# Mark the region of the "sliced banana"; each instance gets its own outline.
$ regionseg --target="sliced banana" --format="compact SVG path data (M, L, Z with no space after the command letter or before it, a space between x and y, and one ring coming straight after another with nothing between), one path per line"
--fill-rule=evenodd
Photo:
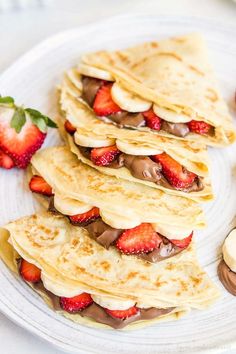
M155 155L163 153L163 152L164 151L153 148L140 145L143 143L129 142L125 142L118 139L116 140L116 144L119 150L127 154L140 156L144 156Z
M73 199L69 198L65 198L65 197L58 194L55 194L54 197L54 205L56 209L60 212L65 215L73 216L73 215L85 213L93 208L93 206L89 205Z
M96 303L104 308L106 308L112 310L125 310L135 305L135 302L132 300L118 300L115 298L105 296L91 295L92 298Z
M230 233L225 240L222 251L223 251L223 257L225 262L228 266L233 272L236 272L236 229L233 229Z
M121 216L113 213L103 212L105 211L100 210L100 215L103 221L109 225L114 228L121 229L129 229L137 226L140 224L140 220L136 219L135 219L132 217L128 218L128 217Z
M80 63L77 68L80 73L86 76L101 79L101 80L114 81L114 79L112 75L107 71L91 66L81 63Z
M81 146L86 147L96 147L94 148L100 147L104 147L111 146L115 144L115 139L110 138L106 137L99 137L98 139L98 136L92 133L89 133L89 135L76 131L74 135L74 137L75 143Z
M193 119L187 115L183 113L180 114L173 111L172 110L157 106L158 105L153 105L153 110L156 115L165 120L172 123L186 123L191 121Z
M125 89L119 84L115 82L112 87L111 93L112 97L116 104L124 110L128 111L129 112L143 112L149 110L151 107L152 103L143 99L139 96L130 92Z
M169 225L165 224L155 223L152 225L155 231L164 236L168 238L168 239L172 239L181 240L189 236L192 232L192 230L190 229L186 229L176 226Z
M71 288L55 281L52 281L46 274L42 273L41 274L41 279L45 288L49 291L53 293L55 295L61 297L72 297L78 295L79 295L85 291L80 288Z

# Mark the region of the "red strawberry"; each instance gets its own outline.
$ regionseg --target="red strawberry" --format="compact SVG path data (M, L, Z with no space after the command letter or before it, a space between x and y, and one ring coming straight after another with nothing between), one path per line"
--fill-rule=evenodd
M122 111L122 110L113 100L111 94L111 89L113 84L104 84L106 85L102 85L98 91L94 101L93 108L95 112L98 116L105 116L116 113Z
M10 169L15 166L13 160L6 154L2 151L0 149L0 167L7 169Z
M130 308L125 310L115 310L105 309L106 312L110 315L115 318L122 319L124 320L125 319L135 315L139 312L139 309L135 306L134 306Z
M99 210L97 207L93 207L92 209L87 212L84 213L71 216L69 216L69 218L72 224L87 225L93 221L100 217Z
M75 133L76 129L70 122L71 121L66 120L64 124L64 127L67 132L72 135L73 134Z
M138 226L131 229L128 229L121 234L116 243L116 247L123 253L128 254L134 254L147 253L152 251L157 248L162 241L161 237L156 233L151 224L147 223L143 223Z
M189 236L181 240L176 239L176 240L174 239L169 240L176 246L180 248L187 248L189 245L191 241L193 236L193 231Z
M93 148L91 151L91 159L94 164L98 166L105 166L109 165L112 161L114 161L117 156L118 156L120 152L116 146L117 145L113 145L113 146L104 147L100 148Z
M162 119L155 114L152 109L149 110L143 113L144 118L145 116L146 125L150 128L154 130L155 130L159 131L161 129L161 125Z
M81 311L93 303L92 297L87 293L83 293L81 294L70 298L64 297L60 297L60 305L62 309L70 313L75 313Z
M35 283L40 281L41 277L41 270L36 266L23 259L21 261L20 270L19 270L21 275L25 281Z
M42 194L48 196L52 196L53 194L51 186L45 181L43 177L36 175L34 175L31 179L29 183L29 187L32 192Z
M26 123L18 134L15 129L10 127L10 122L5 120L0 120L0 147L8 156L12 158L18 168L26 168L29 163L32 156L41 146L45 140L46 134L40 131L36 125L33 125L31 121L26 122Z
M188 123L188 126L191 132L194 132L200 134L207 134L211 128L211 125L205 122L201 121L200 121L193 120Z
M190 187L194 182L197 176L195 173L190 172L187 170L180 164L166 153L162 153L151 157L156 162L157 162L161 163L162 167L162 172L171 185L178 189L181 189Z

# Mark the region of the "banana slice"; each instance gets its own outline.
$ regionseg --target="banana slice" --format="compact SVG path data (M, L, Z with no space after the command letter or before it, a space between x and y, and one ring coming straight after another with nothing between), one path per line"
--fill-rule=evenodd
M164 151L153 148L145 146L141 146L141 144L140 143L132 142L125 142L120 140L116 140L116 144L119 150L127 154L140 156L144 156L155 155L163 153L163 152Z
M140 224L140 220L135 219L132 217L129 218L112 213L105 212L101 210L100 211L100 215L103 221L109 225L114 228L121 229L129 229L139 225Z
M105 296L91 295L92 298L96 303L104 308L106 308L112 310L125 310L135 305L135 302L132 300L118 300L115 298Z
M223 257L225 262L228 266L233 272L236 272L236 229L233 229L229 234L225 240L222 251L223 251Z
M165 120L172 123L186 123L191 121L193 119L187 115L182 113L180 114L177 113L171 110L160 107L156 105L153 105L153 110L156 115Z
M100 147L104 147L111 146L115 144L115 139L110 138L106 137L101 137L101 138L96 135L92 133L89 133L89 135L80 133L81 132L76 131L74 135L74 137L75 143L81 146L88 147L96 147L94 148Z
M128 111L129 112L143 112L149 110L152 104L152 103L143 99L139 96L128 91L121 86L117 83L115 82L112 87L111 92L112 97L116 104L124 110Z
M154 223L152 225L156 232L168 238L169 239L177 240L181 240L189 236L192 232L192 230L191 229L187 229L181 228L177 226L168 225L166 224Z
M66 198L59 195L60 194L55 194L54 197L54 205L56 209L60 212L65 215L73 216L73 215L85 213L93 208L93 206L86 204L76 200L70 198Z
M107 71L91 66L81 63L80 63L77 68L80 73L86 76L101 79L101 80L114 81L114 79L112 75Z
M51 280L46 274L42 273L41 274L41 279L45 288L57 296L62 297L72 297L78 295L79 295L85 291L80 288L73 288L65 287L64 283L63 285L57 282Z

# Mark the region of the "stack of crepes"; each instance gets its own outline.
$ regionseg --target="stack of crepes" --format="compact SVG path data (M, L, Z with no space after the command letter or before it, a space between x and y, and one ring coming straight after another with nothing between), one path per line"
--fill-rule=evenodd
M214 75L208 61L205 44L201 36L194 34L182 37L142 44L132 48L113 52L103 51L89 54L82 57L80 64L66 73L60 88L60 101L61 113L57 123L66 146L48 148L37 153L33 158L28 175L30 188L47 211L9 224L2 230L1 244L2 256L10 267L17 272L38 292L52 308L76 322L98 327L133 329L159 321L177 319L191 309L205 309L219 297L218 290L198 263L193 231L206 227L204 215L198 203L212 200L213 196L209 174L209 163L206 144L222 146L232 143L236 136L228 109L219 92Z

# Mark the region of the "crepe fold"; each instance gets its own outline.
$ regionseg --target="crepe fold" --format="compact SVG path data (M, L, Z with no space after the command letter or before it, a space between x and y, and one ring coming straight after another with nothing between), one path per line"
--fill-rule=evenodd
M84 55L78 68L79 72L95 77L97 69L103 70L103 75L107 76L109 80L117 82L124 89L162 108L168 109L177 114L185 114L193 120L203 121L209 124L215 128L214 134L210 136L191 133L186 136L185 139L195 140L207 144L221 146L227 145L235 141L236 135L232 120L226 104L219 91L215 75L209 63L207 48L205 42L200 34L194 33L187 35L154 42L148 42L127 49L115 51L106 51L104 50ZM165 136L173 136L161 130L158 134Z
M102 121L97 119L93 111L82 101L78 97L80 91L73 72L69 72L66 76L60 88L60 101L62 114L58 121L62 135L71 149L78 157L81 161L97 169L103 173L125 179L130 181L144 184L148 186L160 189L174 195L181 195L199 202L209 201L213 198L213 194L209 174L209 166L210 164L206 147L205 145L194 142L173 139L153 134L147 132L130 129L121 129L112 124L107 124ZM159 151L164 151L188 170L197 174L202 180L204 188L198 191L188 193L162 186L155 183L139 179L132 176L129 170L125 167L118 169L104 167L95 165L88 159L83 156L70 137L64 132L64 128L62 123L63 119L68 119L77 130L77 134L88 137L100 140L109 138L114 140L118 143L129 143L140 148L150 148Z
M61 146L44 149L34 155L31 161L34 171L38 174L42 176L53 189L54 193L62 196L80 201L89 205L98 207L101 211L101 215L109 215L112 217L120 219L134 219L140 222L161 223L171 224L185 228L189 228L193 229L206 227L203 212L196 202L186 198L167 194L163 191L146 186L138 183L134 183L111 176L105 175L78 160L77 156L66 147Z
M172 260L167 260L157 265L144 262L134 257L121 256L116 250L106 250L89 237L86 230L72 226L64 217L51 215L48 212L20 219L7 225L4 229L0 229L0 255L6 263L12 270L17 270L12 259L17 258L15 252L29 262L34 264L41 269L42 275L51 281L56 289L61 286L72 291L79 289L95 295L110 297L115 300L130 299L147 306L162 308L177 307L174 311L162 318L167 319L178 318L180 314L191 308L204 309L213 303L219 296L219 291L199 265L196 260L194 244L181 254L177 256ZM67 315L74 321L96 326L95 322L77 315ZM145 324L141 321L130 325L131 329L136 327ZM7 241L10 236L10 245ZM154 323L155 319L149 322Z

